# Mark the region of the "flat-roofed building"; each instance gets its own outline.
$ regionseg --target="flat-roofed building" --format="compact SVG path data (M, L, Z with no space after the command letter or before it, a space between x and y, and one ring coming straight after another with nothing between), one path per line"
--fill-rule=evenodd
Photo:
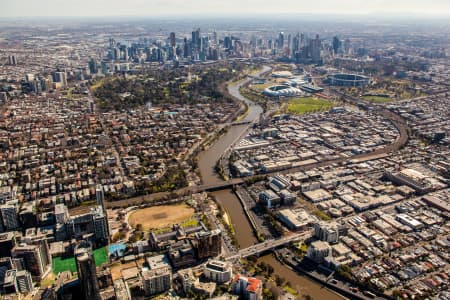
M281 199L274 191L270 190L266 190L264 191L259 193L259 200L268 208L272 208L280 204Z
M287 227L291 230L299 230L304 229L314 222L315 220L308 212L303 209L284 209L280 211L279 210L279 215L280 219L286 227Z
M420 229L424 226L423 223L422 223L414 218L406 214L398 214L396 217L397 220L401 223L410 227L414 230L416 230Z
M232 267L231 263L225 261L215 260L210 260L205 264L204 273L205 277L212 281L216 282L217 283L224 283L230 281L232 277Z
M145 294L148 296L158 294L166 291L171 288L172 276L172 270L168 267L162 267L157 269L147 270L143 270L141 274L142 278L142 282L144 289Z
M312 260L318 263L322 263L326 257L331 256L332 252L332 249L328 243L323 241L316 241L311 243L307 251L307 252L306 256Z
M319 188L319 189L312 190L304 192L303 193L307 199L308 199L314 203L323 201L328 200L332 198L332 195L328 192L326 190L322 189Z
M319 222L315 224L314 225L315 236L322 241L325 241L329 243L337 243L339 240L339 231L338 227L336 223Z

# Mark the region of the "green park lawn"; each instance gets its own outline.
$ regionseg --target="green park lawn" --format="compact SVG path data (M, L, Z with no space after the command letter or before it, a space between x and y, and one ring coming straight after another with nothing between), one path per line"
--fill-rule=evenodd
M333 107L333 103L325 100L313 97L306 97L304 98L297 98L289 100L287 110L288 113L295 114L303 114L311 112L327 111Z
M55 257L52 261L52 269L54 274L57 274L61 272L66 271L76 272L77 270L76 266L75 259L74 257L62 259L61 257ZM94 250L94 257L96 265L97 266L99 266L104 263L108 261L106 247L103 247L98 249Z

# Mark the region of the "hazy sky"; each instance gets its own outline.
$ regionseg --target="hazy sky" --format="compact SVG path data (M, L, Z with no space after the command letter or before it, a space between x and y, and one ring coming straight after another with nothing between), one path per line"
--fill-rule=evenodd
M243 15L248 14L253 16L259 14L284 13L295 14L293 13L354 14L377 13L382 14L416 14L450 16L450 0L444 0L269 0L143 0L0 0L0 17L41 16L109 16L118 15L122 16L137 15L143 16L160 15L197 15L212 16Z

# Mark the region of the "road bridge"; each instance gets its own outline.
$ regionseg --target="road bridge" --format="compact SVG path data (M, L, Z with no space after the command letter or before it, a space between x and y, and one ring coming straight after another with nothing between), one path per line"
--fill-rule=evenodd
M273 239L242 249L236 254L226 257L226 260L232 261L254 255L258 255L262 253L296 241L303 241L308 239L312 237L313 235L312 231L307 231L309 232L304 232L291 235L277 239Z

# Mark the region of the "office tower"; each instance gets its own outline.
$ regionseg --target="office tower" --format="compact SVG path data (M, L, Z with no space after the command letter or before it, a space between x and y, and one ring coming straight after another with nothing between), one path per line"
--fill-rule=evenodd
M101 206L103 210L104 208L104 195L103 186L101 184L97 184L96 189L96 197L97 205Z
M11 65L17 65L17 59L15 55L9 55L8 58L8 64Z
M232 38L228 36L227 35L224 39L224 48L228 50L233 48L232 45Z
M96 239L105 242L109 239L109 231L107 219L105 214L99 206L98 209L93 215L93 220L94 232Z
M0 234L0 257L10 257L11 255L11 250L15 247L16 243L16 240L14 232L8 232Z
M7 204L3 204L0 208L1 215L3 223L4 228L7 230L13 230L18 228L19 226L17 213L15 205Z
M216 47L218 44L218 36L216 31L214 31L213 36L213 42Z
M126 45L123 50L123 58L126 62L129 58L128 48Z
M292 41L291 54L291 55L293 59L297 59L298 54L300 49L300 36L297 32L297 35L294 36Z
M95 261L93 256L91 244L86 241L81 241L76 247L74 251L76 262L78 276L81 287L82 293L84 300L101 300L100 295L98 282L96 274L96 270Z
M118 47L114 47L116 48L113 48L112 56L114 60L120 59L120 52L121 52L119 48Z
M290 51L292 44L292 35L290 34L288 34L287 42L287 46Z
M189 43L188 42L187 38L184 38L184 42L183 53L184 58L187 58L191 56L191 48Z
M67 77L66 72L55 72L54 75L54 82L60 82L63 87L67 86Z
M115 47L116 46L116 42L115 42L114 38L110 38L109 41L109 48L111 49Z
M351 43L349 39L346 39L344 42L344 50L346 54L350 54L351 48Z
M280 32L278 38L278 49L282 49L284 46L284 33L282 32Z
M31 245L25 244L16 245L12 250L12 257L16 259L16 263L20 263L22 267L30 272L34 280L39 281L43 279L48 273L51 269L51 257L49 252L48 245L46 240L40 240Z
M220 255L221 251L221 234L220 230L214 230L210 231L195 232L193 244L197 251L197 258L201 259L209 257L214 257Z
M176 39L175 32L171 32L169 38L169 42L171 47L175 47L176 45Z
M332 45L333 47L334 54L337 54L339 51L341 47L341 42L337 36L333 37Z
M321 41L318 34L317 34L315 39L313 39L310 41L310 45L311 57L313 63L320 63L321 59Z
M201 41L200 36L200 30L198 27L198 29L192 32L192 48L199 50L200 48Z
M96 60L92 58L91 58L88 64L89 66L90 73L93 74L93 75L98 73L98 65Z
M106 61L101 61L101 73L105 75L108 73L108 65Z

